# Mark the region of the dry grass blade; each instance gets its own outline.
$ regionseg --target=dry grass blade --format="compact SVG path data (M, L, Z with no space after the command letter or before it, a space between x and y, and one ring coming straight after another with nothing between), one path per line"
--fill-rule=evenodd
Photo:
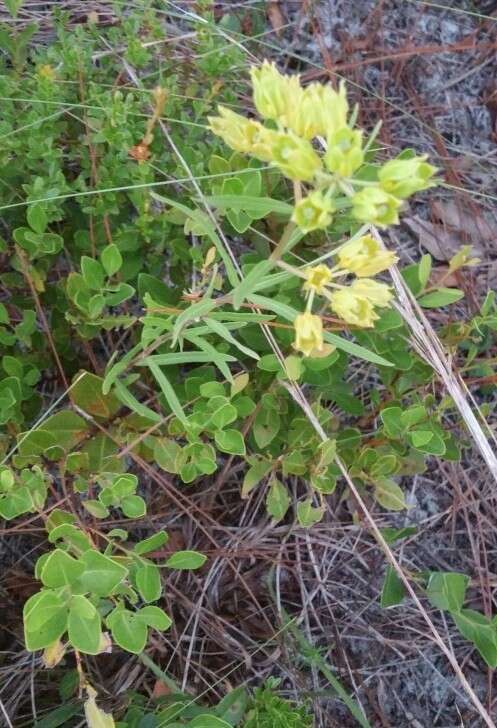
M412 342L415 347L440 378L462 417L471 436L476 446L484 460L497 486L497 457L488 440L478 419L468 401L466 386L447 358L439 338L405 283L397 267L393 267L390 271L398 300L398 309L411 332ZM479 416L491 436L495 440L491 429L475 403L474 404ZM383 241L377 230L373 228L372 232L379 242L384 245Z
M495 724L468 681L453 652L445 643L442 637L433 623L410 583L398 561L383 536L375 521L341 460L337 457L337 463L345 480L355 498L369 525L373 534L389 562L399 577L427 625L437 645L450 663L462 686L486 725L490 728L495 728ZM307 403L303 403L301 399L296 395L292 387L288 386L287 388L294 398L296 402L300 405L322 441L326 442L328 438L321 425Z

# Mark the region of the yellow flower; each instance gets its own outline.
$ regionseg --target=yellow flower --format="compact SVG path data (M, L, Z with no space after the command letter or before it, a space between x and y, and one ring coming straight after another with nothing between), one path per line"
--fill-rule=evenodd
M380 227L385 227L392 224L398 224L399 220L398 215L398 211L401 204L400 200L379 187L366 187L355 194L352 200L352 211L355 218L361 222L374 224Z
M56 77L56 73L54 69L51 65L47 64L41 64L37 70L37 74L39 78L46 79L50 81L54 81Z
M222 138L229 147L236 151L254 156L263 161L270 162L273 157L272 149L278 137L277 132L265 128L260 122L247 118L221 105L218 108L219 116L208 118L211 131Z
M295 332L295 340L293 345L296 350L302 352L306 357L319 355L325 348L323 337L323 328L322 321L320 317L309 312L297 315L294 322Z
M431 180L437 169L426 162L426 155L410 158L408 159L396 159L388 161L379 171L378 176L382 189L398 198L402 199L406 198L416 192L432 187L436 183Z
M301 229L305 233L318 229L324 229L329 226L332 220L332 214L335 208L332 201L328 198L319 190L315 190L296 204L292 217L292 221L296 223Z
M321 160L309 141L302 139L291 133L284 133L282 132L275 135L274 144L272 148L273 162L276 166L280 168L284 175L293 180L304 181L310 181L321 168Z
M274 64L264 60L263 66L251 68L251 76L253 91L253 98L257 111L265 118L277 121L286 126L289 111L299 105L303 93L298 76L281 75Z
M208 118L211 131L222 138L229 147L236 151L244 153L250 153L253 147L254 139L260 132L263 127L260 123L249 119L223 106L218 107L219 116Z
M373 306L385 307L388 306L392 299L392 294L388 285L368 278L361 278L354 280L349 289L352 293L358 297L367 299Z
M330 297L331 307L334 312L341 318L348 323L365 328L372 327L374 323L379 317L374 310L373 304L368 299L355 295L350 287L332 293Z
M317 83L313 83L306 87L300 98L299 103L293 104L288 113L288 126L299 136L309 140L317 136L327 136L345 127L347 123L348 107L345 85L341 83L339 93L329 86Z
M318 294L323 294L326 285L331 281L332 277L330 269L325 264L320 264L306 269L306 273L307 279L303 286L305 290L314 291Z
M350 177L364 163L364 153L362 147L362 130L352 130L348 126L334 133L328 137L328 148L324 160L325 164L329 171L344 177Z
M382 248L376 239L369 235L361 237L346 244L338 251L337 256L341 267L361 278L375 275L389 268L398 260L395 254Z

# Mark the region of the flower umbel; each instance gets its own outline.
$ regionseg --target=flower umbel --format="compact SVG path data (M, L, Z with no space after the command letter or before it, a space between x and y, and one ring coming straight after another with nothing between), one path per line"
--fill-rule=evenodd
M332 220L332 214L334 211L334 206L332 200L319 190L315 190L296 204L291 218L300 228L305 233L318 229L324 229L328 227Z
M370 235L366 235L349 242L340 249L337 254L340 267L346 270L350 273L354 273L358 277L367 277L375 275L391 267L398 259L394 253L386 250L381 247L377 240Z
M295 335L294 348L302 353L307 357L319 355L325 350L325 346L323 338L323 325L320 317L309 312L298 314L294 321Z

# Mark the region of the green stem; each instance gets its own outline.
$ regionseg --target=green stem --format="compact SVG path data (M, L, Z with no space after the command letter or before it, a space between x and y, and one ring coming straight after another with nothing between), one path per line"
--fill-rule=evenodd
M285 252L286 247L290 239L292 234L296 228L296 225L291 220L286 226L282 235L276 247L273 251L270 256L270 260L274 262L278 261L282 256Z

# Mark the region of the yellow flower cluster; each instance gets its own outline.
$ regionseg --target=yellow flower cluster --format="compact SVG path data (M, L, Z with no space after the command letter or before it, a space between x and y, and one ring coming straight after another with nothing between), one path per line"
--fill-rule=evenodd
M297 203L292 220L305 232L326 228L331 224L336 207L332 198L342 193L348 197L351 214L357 221L382 227L398 223L398 211L404 199L416 192L432 186L435 168L426 162L426 156L393 159L378 169L377 181L355 179L354 175L364 163L365 153L362 130L352 128L349 119L349 107L345 85L341 83L338 91L327 85L313 83L303 88L297 75L282 75L273 63L265 61L262 66L251 69L254 106L261 117L272 122L276 129L269 129L257 120L249 119L222 106L219 107L219 116L209 118L211 130L236 151L248 154L277 168L292 181L310 184L313 188L304 199ZM315 138L326 141L326 152L320 156L313 144Z
M323 356L326 346L324 342L322 319L311 312L314 295L320 295L327 299L333 312L346 322L362 328L372 327L379 317L375 309L388 306L393 296L388 285L370 278L392 266L397 259L394 253L384 250L374 237L367 235L347 243L337 251L337 264L332 268L323 263L306 269L303 287L308 295L308 306L306 312L297 316L294 322L295 334L294 348L307 356ZM334 280L351 274L356 276L350 285L338 284Z
M277 168L288 178L295 182L296 200L291 220L304 233L328 228L339 209L358 223L383 227L398 223L400 207L408 196L434 185L435 168L426 161L426 156L400 156L381 165L374 175L357 174L363 165L372 140L365 144L362 130L354 128L355 114L350 115L345 85L341 83L338 90L316 82L302 88L299 77L280 74L274 63L266 62L251 71L254 106L262 119L269 121L269 127L259 120L247 118L221 106L218 116L210 118L210 128L234 150L252 156ZM294 348L307 356L325 356L331 348L324 341L322 318L311 311L315 296L325 297L335 315L349 324L360 327L372 327L379 316L376 309L389 306L392 296L389 286L372 278L393 265L397 259L394 253L385 250L372 235L364 235L343 245L337 252L334 268L322 263L299 271L280 260L278 264L305 279L303 288L307 296L307 309L294 320L295 335ZM336 281L353 275L353 282Z

